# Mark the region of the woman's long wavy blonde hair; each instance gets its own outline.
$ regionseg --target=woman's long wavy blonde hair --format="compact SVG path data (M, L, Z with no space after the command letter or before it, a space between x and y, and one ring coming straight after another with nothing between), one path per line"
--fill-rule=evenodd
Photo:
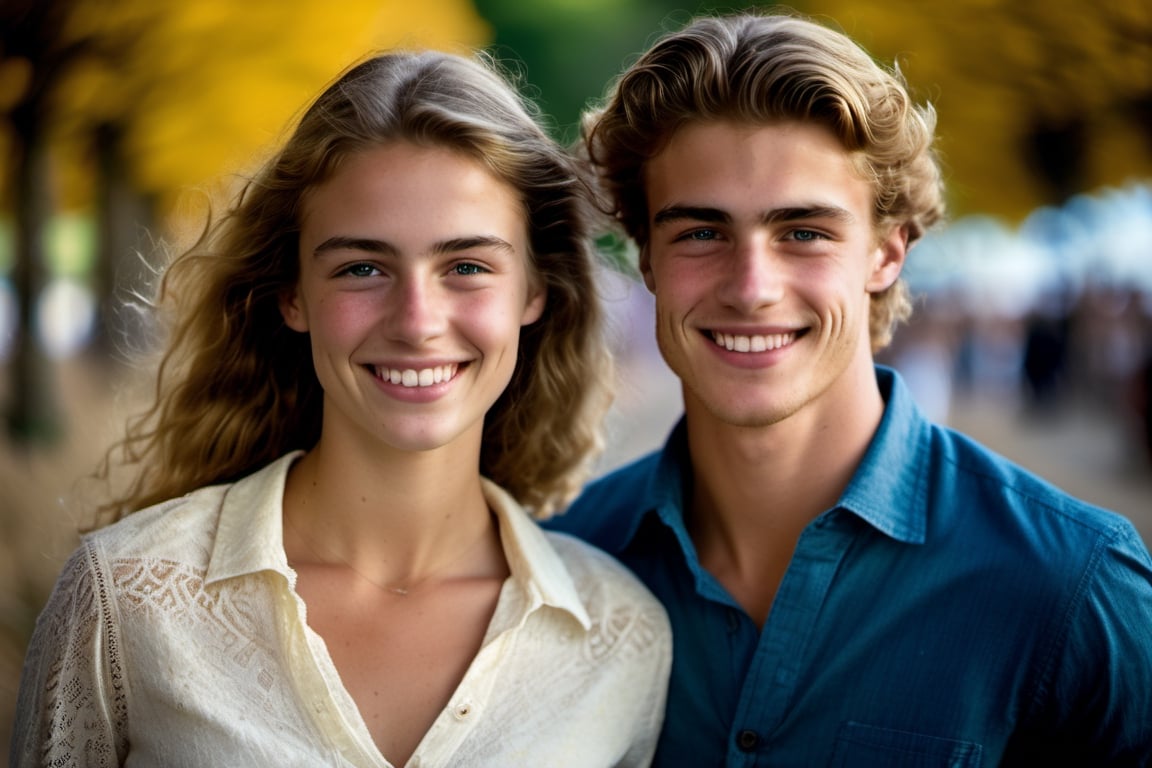
M666 34L617 79L603 106L585 115L583 127L585 149L604 189L607 210L642 249L648 241L648 220L643 173L645 163L660 151L677 129L689 122L725 120L755 124L794 120L821 124L833 131L875 190L874 224L881 233L891 226L907 227L909 246L944 217L941 172L933 145L936 114L931 107L913 104L900 72L883 68L846 35L794 13L752 11L729 16L696 18L680 30ZM890 342L895 325L912 311L905 283L901 280L872 297L870 327L874 351Z
M528 220L531 266L548 291L543 318L521 331L518 363L509 386L486 416L480 461L480 472L505 487L538 517L546 516L575 495L601 445L600 422L610 400L611 359L601 335L602 315L596 294L588 186L579 165L542 129L535 112L490 61L431 51L380 54L355 65L332 83L305 112L287 142L244 187L230 209L163 272L153 309L167 318L169 337L159 364L153 405L129 424L127 434L109 450L102 472L118 462L128 466L132 483L100 510L103 522L206 485L234 481L294 449L310 449L320 437L323 393L314 371L308 338L284 325L278 298L298 277L298 241L302 203L308 191L329 179L345 157L395 139L451 148L474 157L521 194Z

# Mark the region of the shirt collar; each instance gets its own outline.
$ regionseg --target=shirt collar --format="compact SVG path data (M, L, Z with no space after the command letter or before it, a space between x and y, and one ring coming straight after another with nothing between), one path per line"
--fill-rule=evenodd
M206 584L265 570L275 571L285 576L292 585L295 581L294 573L289 567L283 543L283 497L288 468L304 452L295 450L232 484L223 497L217 531L205 578Z
M569 612L587 631L591 626L591 620L567 569L559 555L549 542L543 530L505 490L490 480L482 479L485 496L499 523L503 549L511 572L511 577L528 600L530 608L545 605Z
M907 543L924 543L926 534L928 449L930 426L915 404L907 387L896 371L877 364L875 371L885 406L881 422L860 464L836 506L851 512L888 536ZM690 551L683 516L684 502L691 485L691 463L688 452L686 423L682 416L658 455L643 496L648 502L640 505L627 525L620 528L620 541L608 543L611 551L620 552L634 539L647 515L656 515L681 539L686 551Z
M897 372L884 366L876 366L876 377L886 406L879 426L862 461L838 503L838 507L852 512L886 535L903 542L919 544L926 539L929 447L931 427L916 405L909 390Z
M288 468L304 452L296 450L232 484L224 494L216 536L206 574L207 583L268 570L283 574L291 586L295 584L295 574L289 566L283 543L283 497ZM587 630L591 621L567 569L539 527L507 492L489 480L482 479L484 494L499 523L502 543L513 580L532 606L547 605L569 612Z

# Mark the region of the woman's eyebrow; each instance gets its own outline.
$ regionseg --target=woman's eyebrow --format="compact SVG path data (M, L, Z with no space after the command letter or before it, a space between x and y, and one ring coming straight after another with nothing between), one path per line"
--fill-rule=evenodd
M396 253L396 249L389 243L380 239L343 236L333 236L323 241L313 249L313 254L318 256L327 251L340 250L355 250L370 253L387 255Z
M515 249L507 240L491 235L477 235L467 237L455 238L440 242L434 245L432 250L436 253L450 253L480 248L491 248L515 253Z
M344 236L334 236L326 239L313 249L313 254L317 256L329 251L340 250L350 250L382 255L398 255L398 249L389 242L375 238ZM440 254L459 252L479 248L491 248L512 252L516 250L509 242L499 237L488 235L478 235L450 239L435 243L429 252Z

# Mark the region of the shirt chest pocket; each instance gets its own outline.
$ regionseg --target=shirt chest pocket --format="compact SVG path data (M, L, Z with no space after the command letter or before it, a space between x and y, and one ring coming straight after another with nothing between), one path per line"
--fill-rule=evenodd
M863 768L872 766L890 768L980 768L983 750L980 744L876 727L856 722L848 722L843 725L837 738L831 765L841 768Z

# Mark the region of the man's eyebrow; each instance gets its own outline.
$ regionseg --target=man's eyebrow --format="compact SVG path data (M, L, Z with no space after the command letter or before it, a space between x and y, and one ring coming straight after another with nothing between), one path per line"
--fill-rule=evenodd
M314 255L318 256L327 251L342 250L350 250L382 255L397 255L397 249L389 242L373 238L342 236L333 236L320 243L313 251ZM479 248L492 248L514 252L514 247L504 239L494 236L478 235L469 237L455 238L439 242L433 245L432 252L439 254L454 253Z
M768 210L760 216L761 221L766 224L811 219L829 219L851 223L855 218L851 212L839 206L815 204L784 207ZM676 205L666 207L656 212L653 218L653 224L657 226L666 223L686 220L707 223L729 223L733 220L729 213L721 209L703 206L681 206Z
M855 216L848 210L839 206L823 205L813 205L811 206L798 206L773 209L765 213L761 219L765 223L785 222L809 219L830 219L847 223L855 221Z
M690 220L711 223L727 223L731 221L731 216L723 210L709 207L697 206L668 206L656 212L653 218L653 225L659 225L675 221Z

